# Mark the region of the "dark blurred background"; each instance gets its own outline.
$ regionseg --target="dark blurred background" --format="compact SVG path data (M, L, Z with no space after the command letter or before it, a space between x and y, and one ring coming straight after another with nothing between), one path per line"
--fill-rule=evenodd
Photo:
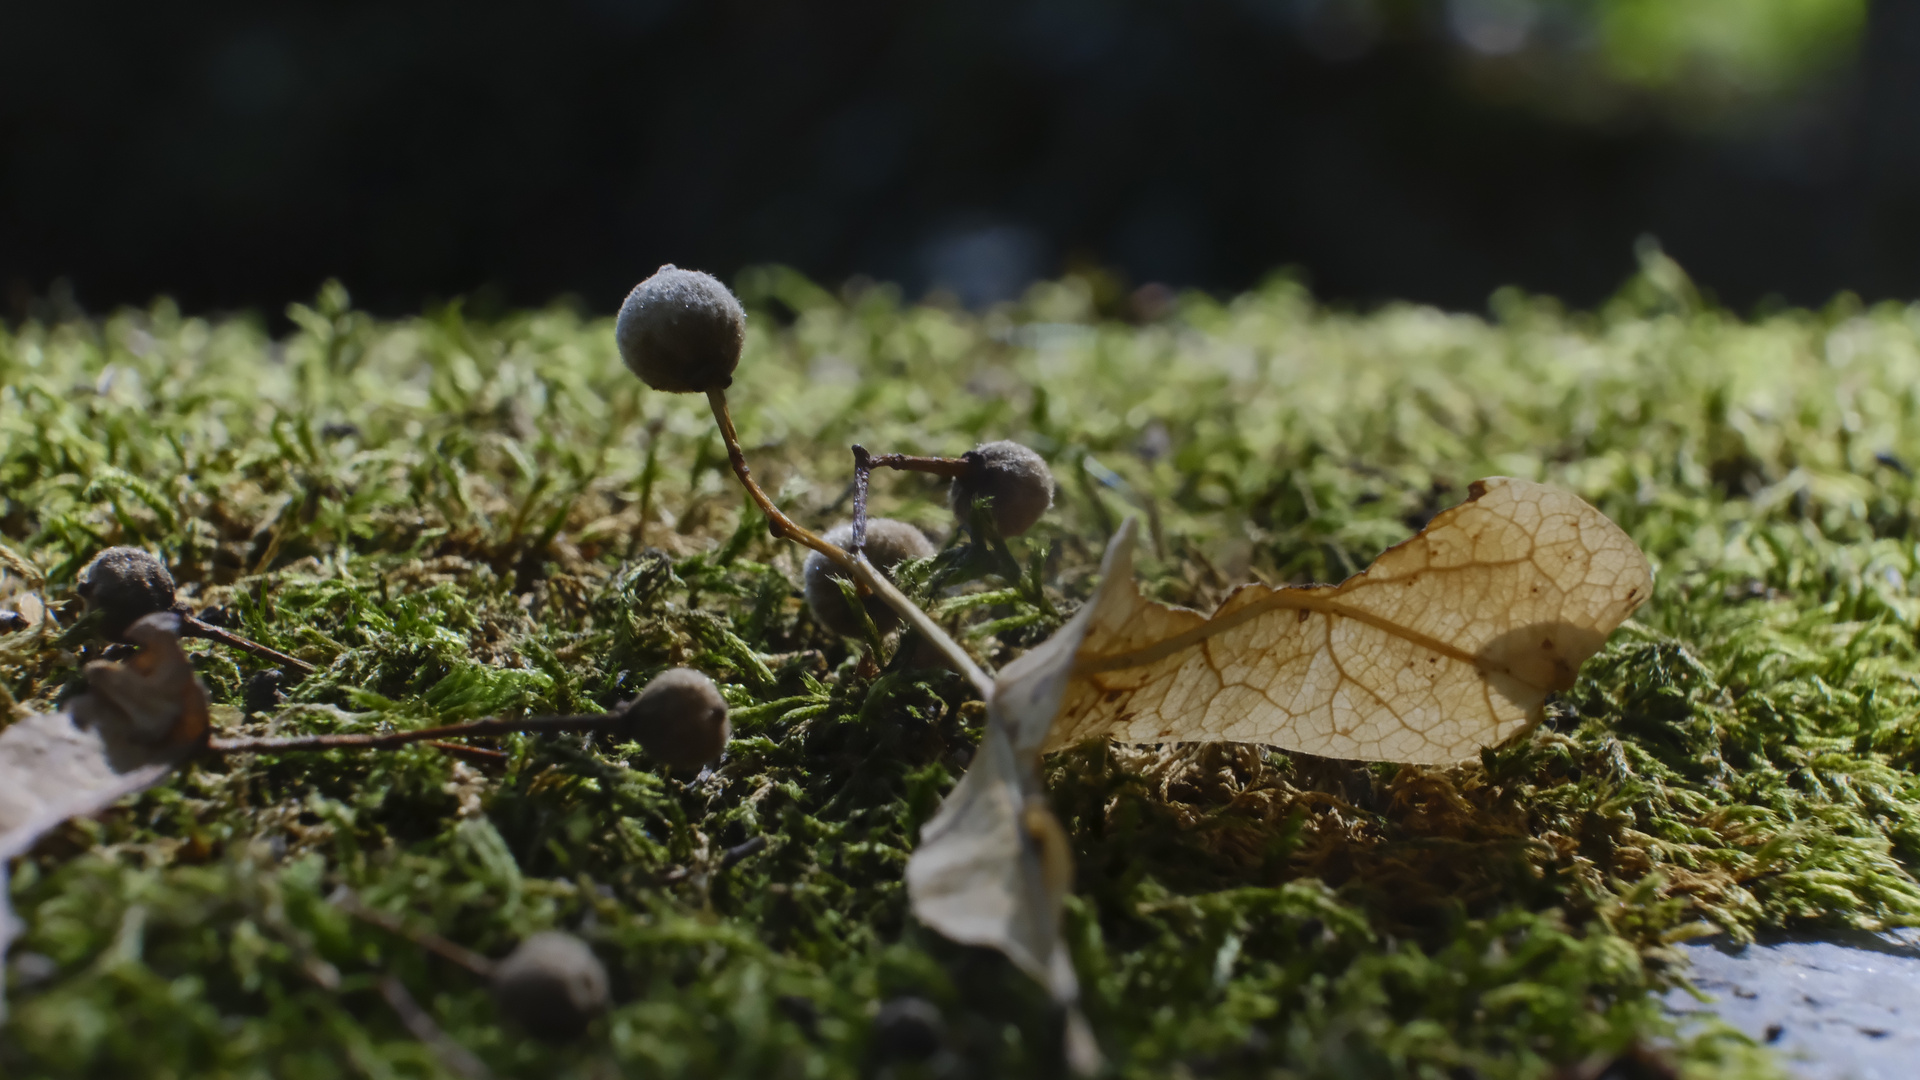
M1325 297L1360 304L1398 297L1478 309L1504 283L1590 305L1633 270L1635 238L1650 234L1724 304L1821 303L1842 289L1871 298L1920 296L1920 6L1909 0L895 0L588 0L143 4L69 1L0 4L0 313L15 317L70 296L92 311L170 293L190 310L280 309L338 276L362 305L394 313L464 294L490 305L537 304L567 294L602 312L663 260L730 274L748 264L783 261L827 282L860 274L983 304L1067 269L1109 268L1125 281L1235 290L1291 264Z

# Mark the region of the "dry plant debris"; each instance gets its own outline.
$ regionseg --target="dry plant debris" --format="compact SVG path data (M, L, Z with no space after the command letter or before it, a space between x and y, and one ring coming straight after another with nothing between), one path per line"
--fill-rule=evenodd
M459 1070L459 1047L497 1076L1060 1074L1067 1027L1051 993L998 951L955 944L914 919L905 869L954 782L985 765L978 689L907 630L878 650L824 631L805 613L799 553L742 503L708 398L650 393L620 363L611 321L560 309L477 318L453 306L401 321L366 316L331 286L281 334L252 319L195 320L165 304L90 320L0 327L0 610L0 728L62 711L113 647L83 628L75 578L100 550L132 545L161 558L192 614L316 669L189 636L181 646L208 693L216 744L310 739L308 752L207 753L102 813L74 818L7 863L20 934L9 953L0 1072L8 1076L431 1076ZM1901 306L1770 312L1750 320L1701 306L1666 265L1593 313L1503 294L1489 319L1394 305L1362 316L1327 310L1284 279L1225 302L1194 295L1144 324L1099 280L1053 282L995 313L901 304L883 288L833 295L780 270L742 278L746 337L727 397L770 506L811 531L845 520L849 445L874 446L873 511L948 537L947 471L971 446L1011 437L1041 453L1059 481L1053 507L1022 536L996 544L990 518L896 581L984 671L1002 674L1086 607L1105 542L1136 516L1135 587L1150 600L1212 612L1240 581L1303 584L1347 579L1465 496L1472 476L1518 475L1578 494L1630 535L1655 567L1653 596L1546 706L1539 726L1458 765L1361 764L1239 742L1132 746L1097 739L1039 759L1039 779L1073 860L1054 947L1072 957L1081 1010L1114 1075L1531 1080L1659 1043L1689 1078L1766 1076L1764 1052L1708 1033L1674 1040L1652 993L1682 977L1671 942L1708 928L1901 925L1920 914L1920 479L1920 318ZM332 901L343 887L385 918L487 958L553 928L579 935L608 966L609 1008L585 1040L549 1046L504 1022L484 978ZM707 775L680 776L604 730L614 709L673 666L707 672L728 704L734 739ZM884 1002L924 999L943 1021L931 1057L885 1059ZM545 732L513 726L539 715L578 719Z
M1078 1010L1079 987L1058 924L1071 884L1071 842L1051 809L1041 778L1041 753L1087 741L1260 743L1331 757L1445 765L1476 755L1538 723L1548 694L1572 688L1580 666L1652 591L1651 568L1631 539L1591 506L1569 493L1528 481L1494 477L1471 485L1467 503L1439 514L1421 531L1339 586L1238 590L1210 617L1141 599L1132 577L1133 519L1128 520L1107 547L1099 586L1065 627L1002 670L987 701L987 728L975 763L924 830L906 873L916 917L957 941L996 948L1044 984L1070 1012L1066 1055L1077 1071L1091 1072L1098 1057Z
M1079 676L1044 747L1055 751L1097 737L1137 743L1227 741L1266 744L1329 758L1452 765L1539 723L1549 694L1573 688L1578 669L1652 592L1651 568L1633 540L1593 507L1571 493L1521 479L1493 478L1471 484L1467 501L1436 516L1420 533L1385 552L1366 570L1335 586L1238 588L1210 616L1146 600L1133 588L1130 557L1111 568L1126 584L1102 590L1074 667Z
M75 817L96 813L125 797L157 784L206 739L209 728L207 695L180 648L178 615L146 614L119 634L139 649L127 662L93 661L85 668L90 690L73 698L61 712L29 715L0 731L0 965L18 928L7 899L8 862L30 850L42 836ZM0 1020L6 1015L6 997L0 991Z
M1092 1073L1101 1057L1079 1007L1079 983L1060 926L1062 908L1072 887L1073 856L1071 841L1052 810L1041 775L1040 757L1074 676L1077 654L1105 595L1130 589L1129 566L1135 526L1128 520L1110 544L1102 565L1103 584L1072 621L999 672L988 699L986 729L972 765L924 828L905 875L915 914L922 922L957 942L994 948L1048 988L1056 1002L1068 1010L1064 1057L1076 1073Z

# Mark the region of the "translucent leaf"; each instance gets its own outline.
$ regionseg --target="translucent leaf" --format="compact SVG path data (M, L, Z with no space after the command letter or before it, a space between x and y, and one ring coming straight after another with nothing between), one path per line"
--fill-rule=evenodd
M1067 1053L1076 1072L1087 1073L1098 1067L1099 1054L1076 1004L1080 990L1060 933L1061 906L1072 885L1072 855L1066 833L1050 808L1039 770L1039 758L1072 679L1076 654L1107 591L1131 591L1128 573L1135 524L1129 520L1111 542L1103 562L1103 584L1086 606L1053 636L1000 671L988 703L986 730L972 765L922 831L921 842L907 865L906 880L914 914L925 924L955 941L997 949L1049 989L1056 1000L1068 1008Z
M1426 528L1338 586L1241 587L1210 616L1145 600L1133 587L1126 551L1106 571L1126 584L1102 588L1079 650L1075 676L1044 749L1053 750L1098 737L1126 742L1225 741L1260 743L1336 758L1441 764L1463 760L1539 722L1547 695L1572 686L1578 668L1651 593L1650 565L1633 541L1599 511L1568 492L1517 478L1491 478L1474 483L1468 501L1436 516Z
M178 643L179 616L167 613L147 616L129 629L126 635L139 649L127 662L94 661L86 669L90 689L70 701L64 712L28 716L0 731L0 967L19 926L8 905L8 862L30 850L40 837L70 818L96 813L125 796L154 785L204 742L208 733L208 698ZM0 1017L4 1017L4 998L0 996Z

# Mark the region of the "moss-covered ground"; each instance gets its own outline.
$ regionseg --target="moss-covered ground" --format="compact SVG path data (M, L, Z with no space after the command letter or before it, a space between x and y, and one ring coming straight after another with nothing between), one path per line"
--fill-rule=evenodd
M68 825L15 867L12 901L28 927L7 973L14 1010L0 1037L5 1077L408 1077L444 1074L375 990L391 974L498 1076L537 1077L1059 1076L1060 1019L1042 992L996 955L943 942L909 917L901 874L918 828L964 768L981 716L958 678L889 645L876 666L814 625L797 596L798 554L747 512L701 400L648 392L619 365L608 320L559 309L480 321L452 306L412 320L376 321L331 288L277 339L257 321L191 319L165 304L96 321L0 329L0 606L37 592L60 622L0 636L0 715L52 708L99 649L70 594L75 573L102 546L137 543L164 555L202 616L322 665L297 682L246 656L190 644L226 730L345 731L612 706L671 663L709 671L734 703L735 742L710 775L672 775L629 747L576 736L499 738L495 757L410 749L206 760L99 820ZM1704 306L1672 265L1657 259L1603 311L1574 315L1535 297L1501 295L1490 320L1401 306L1360 315L1327 310L1285 280L1224 303L1194 295L1144 322L1085 280L1038 287L1020 305L984 315L900 303L884 288L835 296L776 270L740 282L753 319L733 401L756 473L801 522L823 528L849 513L850 447L947 455L1004 436L1041 449L1062 481L1055 511L1013 547L1028 587L981 578L930 600L989 664L1017 655L1087 593L1104 538L1129 513L1148 523L1142 569L1160 598L1207 607L1238 581L1337 581L1488 474L1533 476L1577 490L1631 532L1656 565L1658 591L1527 737L1454 769L1349 765L1250 746L1086 748L1051 759L1048 778L1078 857L1067 927L1093 1028L1119 1076L1526 1078L1652 1043L1692 1076L1770 1076L1764 1051L1715 1034L1673 1036L1652 993L1680 979L1673 943L1701 932L1904 924L1920 916L1920 482L1920 309L1849 305L1739 317ZM580 932L609 964L617 1005L580 1044L553 1048L519 1037L476 977L328 900L344 884L370 906L491 956L550 925ZM871 1019L882 1001L927 998L944 1016L944 1046L925 1061L890 1056ZM945 538L953 524L930 477L882 474L875 505Z

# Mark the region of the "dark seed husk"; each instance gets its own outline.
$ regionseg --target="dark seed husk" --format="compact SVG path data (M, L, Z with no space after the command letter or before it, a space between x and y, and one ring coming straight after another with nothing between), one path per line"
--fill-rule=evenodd
M143 616L173 609L176 601L174 580L164 564L149 552L138 548L122 546L103 550L79 575L76 591L90 610L101 613L100 632L112 641L125 641L125 631Z
M721 757L730 735L727 704L711 680L700 672L686 668L668 669L650 681L636 700L629 704L611 729L616 738L637 741L650 757L676 769L696 769Z
M494 968L493 990L502 1013L537 1038L556 1043L578 1038L596 1016L606 1009L609 997L608 976L603 965L585 943L573 935L556 931L544 931L530 936Z
M937 1007L923 998L909 996L890 999L878 1011L873 1021L872 1049L874 1056L881 1060L921 1061L933 1056L945 1041L945 1024L941 1013Z
M995 526L1003 536L1018 536L1036 523L1052 505L1056 485L1045 461L1036 451L1010 439L981 444L967 456L972 466L966 475L953 480L949 488L949 504L956 515L965 523L973 503L981 498L991 500L991 510Z
M669 393L703 392L729 387L744 344L745 311L733 294L721 281L703 272L682 270L669 264L636 286L623 303L615 327L616 344L626 365L651 388Z
M817 552L808 557L803 570L805 598L816 622L841 636L860 637L863 631L858 614L849 606L837 583L847 575L835 564ZM930 557L936 550L931 541L917 528L904 522L885 518L871 518L866 523L864 553L877 569L891 579L892 572L903 560ZM864 605L877 630L883 635L898 625L898 615L877 596L863 597ZM828 532L825 539L843 548L852 543L852 523L846 523Z

